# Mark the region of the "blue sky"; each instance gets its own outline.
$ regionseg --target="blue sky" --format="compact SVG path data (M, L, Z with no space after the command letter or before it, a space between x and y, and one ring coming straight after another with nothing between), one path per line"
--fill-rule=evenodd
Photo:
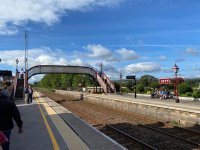
M42 0L18 0L14 1L10 0L4 0L0 6L0 57L2 61L0 64L0 69L15 70L15 59L19 58L19 68L23 67L24 53L24 30L29 30L29 67L41 64L85 65L94 67L98 69L98 64L102 62L105 73L112 79L118 79L120 71L124 76L135 74L139 77L145 74L149 74L158 78L167 77L173 77L173 73L172 68L175 63L180 67L179 75L183 77L192 78L200 77L200 67L199 63L200 49L200 0L103 0ZM40 78L40 76L36 76L31 79L34 81Z

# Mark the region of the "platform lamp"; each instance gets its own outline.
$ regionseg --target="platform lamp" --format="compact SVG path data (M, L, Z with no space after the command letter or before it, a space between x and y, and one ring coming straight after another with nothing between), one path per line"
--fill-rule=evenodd
M120 95L122 95L122 78L123 76L121 72L120 73L119 77L120 79L121 84L120 87Z
M17 57L16 62L16 75L18 72L18 65L19 61Z
M178 80L177 75L179 71L179 68L176 64L176 62L173 68L172 68L175 74L175 79L174 84L175 92L174 90L176 98L176 103L179 103L178 90Z

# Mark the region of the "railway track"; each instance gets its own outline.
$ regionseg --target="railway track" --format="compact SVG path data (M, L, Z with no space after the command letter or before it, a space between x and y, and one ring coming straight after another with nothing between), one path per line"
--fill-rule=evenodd
M157 150L157 148L153 147L150 145L130 135L122 130L119 129L111 125L107 125L102 129L99 130L102 132L125 147L130 150L139 150L143 149L148 150Z
M200 146L200 132L198 131L193 130L180 127L170 125L170 124L158 122L158 124L150 125L148 126L140 124L139 125L145 128L159 132L181 140L194 145L196 146Z
M102 132L110 137L128 149L178 149L182 150L187 149L200 149L200 132L192 130L173 126L168 123L163 123L153 120L147 119L144 117L139 116L128 113L124 115L123 112L118 111L107 108L93 104L89 104L88 102L80 101L72 97L68 97L54 93L50 93L46 91L42 93L53 99L58 102L84 120L98 129Z

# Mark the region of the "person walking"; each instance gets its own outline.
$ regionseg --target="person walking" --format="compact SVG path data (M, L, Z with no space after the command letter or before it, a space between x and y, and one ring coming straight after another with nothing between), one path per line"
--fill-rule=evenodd
M29 103L32 103L32 100L33 90L31 86L29 86L28 91L29 91L28 100Z
M22 127L23 123L21 118L20 113L15 103L9 100L8 99L4 94L0 92L0 131L4 133L8 140L8 142L6 144L2 145L3 150L9 150L10 139L11 131L13 128L14 127L13 120L14 119L18 127L18 133L21 134L22 132Z
M11 94L10 93L7 86L5 85L3 89L2 91L1 89L1 93L8 99L10 99Z

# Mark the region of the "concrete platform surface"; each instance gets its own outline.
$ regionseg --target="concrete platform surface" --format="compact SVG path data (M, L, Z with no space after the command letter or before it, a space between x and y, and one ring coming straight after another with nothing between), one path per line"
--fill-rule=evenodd
M105 95L111 98L121 99L122 100L129 101L133 102L146 104L151 105L156 105L169 108L176 109L180 109L189 111L198 112L200 111L200 101L183 100L179 100L181 101L178 103L176 103L175 99L165 99L167 100L157 98L157 99L150 98L139 96L136 98L134 98L133 94L132 96L124 95ZM103 95L102 96L103 98Z
M23 104L23 100L19 100L16 102L21 114L24 123L23 130L23 134L17 134L17 129L16 124L11 136L11 142L10 149L13 150L69 150L67 149L74 150L87 150L91 149L92 150L119 150L126 149L114 141L104 135L94 128L83 121L61 106L45 96L38 92L34 92L34 99L32 104Z

